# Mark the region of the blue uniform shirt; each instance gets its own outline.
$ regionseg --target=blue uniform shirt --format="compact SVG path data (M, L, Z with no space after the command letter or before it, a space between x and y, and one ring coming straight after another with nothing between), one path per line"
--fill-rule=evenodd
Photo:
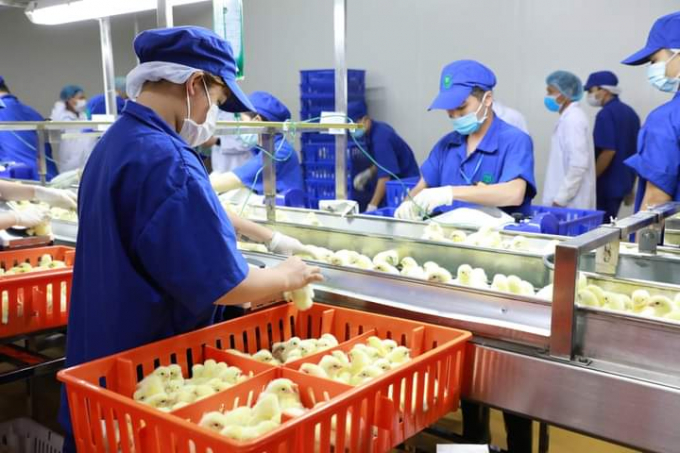
M680 92L678 92L671 101L658 107L649 114L638 136L637 153L624 162L635 171L640 179L636 196L635 208L636 212L640 209L645 192L646 182L649 181L669 195L673 201L680 201Z
M87 109L91 119L91 115L96 114L102 115L106 113L105 94L97 94L89 99L87 105ZM121 113L125 104L125 100L119 96L116 96L116 102L118 115Z
M277 135L274 142L275 154L276 188L277 194L292 189L296 189L303 190L303 181L301 168L297 154L293 148L281 135ZM246 163L233 170L234 174L240 179L243 185L259 194L264 194L263 177L263 169L263 152L257 148L253 148L253 157L249 159Z
M7 162L16 162L25 164L34 169L34 174L37 180L38 173L37 164L37 151L38 143L36 131L0 131L0 161ZM21 103L15 96L8 94L0 97L0 100L4 106L0 110L0 121L43 121L44 119L37 111L30 107ZM46 168L48 180L52 179L58 172L52 158L51 146L47 146L47 164Z
M428 187L455 186L470 186L481 182L487 185L508 182L518 178L524 179L527 184L524 201L520 206L504 207L503 210L509 213L521 212L526 215L530 214L531 201L536 194L536 186L534 178L534 168L533 145L530 136L495 116L490 127L475 151L467 157L467 142L465 137L456 132L452 132L444 136L435 146L421 168L421 173Z
M415 158L413 152L409 146L396 132L391 126L383 122L371 120L371 128L367 138L367 145L369 150L376 161L392 173L403 179L404 178L419 176L419 169ZM377 178L389 177L393 177L382 169L378 167Z
M248 272L247 264L236 246L235 232L210 184L207 173L199 158L175 131L151 109L129 100L118 119L103 136L94 149L85 167L79 191L79 230L68 326L67 366L71 366L186 332L209 324L215 309L214 302L242 282ZM63 392L60 421L68 428L68 414Z
M593 131L596 159L604 149L614 150L615 154L610 166L597 180L597 199L620 199L626 196L632 190L635 176L633 171L625 165L624 161L635 153L638 133L640 128L640 121L638 116L631 107L620 101L618 97L614 97L611 101L605 104L597 114Z

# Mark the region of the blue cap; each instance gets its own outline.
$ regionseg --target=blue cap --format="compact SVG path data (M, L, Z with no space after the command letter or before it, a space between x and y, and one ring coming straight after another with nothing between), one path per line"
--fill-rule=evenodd
M567 71L558 70L550 74L546 79L546 84L554 87L560 91L560 93L574 101L578 101L582 98L584 89L583 90L583 85L579 77L572 73Z
M80 86L74 85L68 85L63 87L60 93L60 98L62 101L66 101L72 98L78 94L80 92L84 92L84 91Z
M189 26L147 30L139 34L134 41L134 49L141 63L156 61L161 61L180 64L200 70L221 78L230 89L234 96L230 96L225 104L220 105L221 109L230 112L254 112L255 110L248 98L238 85L236 81L236 64L230 44L210 30L201 27Z
M428 110L439 109L449 110L459 108L471 93L473 88L477 87L487 91L491 91L496 84L496 78L494 74L490 69L478 62L471 60L460 60L451 63L443 68L440 79L440 92L431 105Z
M364 100L355 100L357 101L352 101L348 103L348 111L347 116L349 116L353 122L357 122L368 114L367 110L367 106Z
M650 31L646 46L621 62L627 65L640 65L648 62L653 54L662 49L680 49L680 12L676 12L662 17L656 20Z
M609 71L598 71L590 74L583 88L586 91L593 87L604 86L618 86L618 78L613 72Z
M254 107L254 111L267 121L279 122L283 122L291 118L291 114L288 108L284 104L271 94L263 91L257 91L250 94L249 99Z

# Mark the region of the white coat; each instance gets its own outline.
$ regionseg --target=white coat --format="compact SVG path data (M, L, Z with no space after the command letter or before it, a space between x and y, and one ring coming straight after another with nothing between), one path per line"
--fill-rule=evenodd
M552 206L553 202L569 208L595 210L596 202L596 184L594 150L592 135L589 130L588 119L586 115L577 103L572 103L562 112L553 132L551 139L550 153L546 170L543 194L543 205Z
M509 107L494 99L492 107L493 112L502 120L507 123L515 127L528 134L529 133L525 117L518 111Z
M212 172L216 174L226 173L242 165L252 157L251 147L245 144L240 140L238 135L226 135L220 137L220 145L213 145L211 152L211 156ZM234 114L220 110L218 117L218 121L234 121Z
M73 138L61 139L58 149L55 149L54 158L60 173L84 167L96 143L96 138L83 137L79 138ZM83 113L77 114L67 109L65 105L64 101L56 101L50 117L54 121L87 121L87 116ZM65 133L74 133L79 131L72 129L64 130Z

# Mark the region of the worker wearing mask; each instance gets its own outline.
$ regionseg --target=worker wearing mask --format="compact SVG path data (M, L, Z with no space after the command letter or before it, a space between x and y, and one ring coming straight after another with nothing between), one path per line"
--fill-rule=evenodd
M62 138L55 152L55 158L59 172L65 172L84 167L88 157L92 150L96 141L95 138L85 137L74 137ZM55 103L50 117L52 121L60 122L79 121L87 121L87 101L83 89L76 85L68 85L63 88L60 93L60 100ZM79 130L71 129L67 129L66 132L71 133L77 133Z
M634 172L624 164L625 160L635 153L637 138L640 127L640 119L633 109L618 98L621 91L618 85L618 79L615 74L609 71L601 71L590 74L584 88L588 93L587 101L589 105L601 108L596 117L593 133L596 163L596 197L597 209L605 212L605 220L618 217L620 207L624 199L632 194L635 176Z
M247 162L228 173L210 175L211 183L216 192L220 193L227 192L237 189L247 189L260 195L264 193L263 176L263 149L258 144L259 135L255 134L242 134L238 136L250 149L252 155ZM301 168L297 154L291 145L282 134L277 134L274 140L274 160L276 175L276 192L281 193L293 189L303 190L303 181ZM283 122L290 120L291 114L287 107L271 94L263 91L252 92L249 98L254 108L254 114L244 113L239 114L243 121L260 121Z
M101 93L91 97L87 103L87 110L90 120L93 115L102 115L106 114L105 94ZM120 76L115 78L114 84L115 88L117 113L120 114L127 98L126 89L126 80L124 76Z
M207 173L193 148L213 135L218 108L233 111L247 111L255 109L236 83L236 65L230 45L210 30L197 27L177 27L144 31L133 42L140 64L127 75L127 91L130 97L121 115L99 141L83 174L80 188L78 254L74 269L67 346L67 367L186 332L210 323L216 306L240 304L275 299L284 291L297 289L322 279L319 268L308 266L296 256L273 268L249 268L236 246L236 232L266 243L274 253L296 252L299 242L244 220L228 217L211 187ZM76 451L63 390L60 420L68 433L63 451Z
M33 169L33 174L36 180L38 178L37 157L38 138L36 131L0 131L0 162L16 162L21 163ZM14 95L10 91L4 78L0 75L0 121L44 121L42 115L32 108L24 104ZM52 158L52 151L49 145L46 151L46 177L49 181L58 173Z
M530 214L530 203L536 193L533 170L534 165L532 140L527 134L501 120L493 112L493 88L496 84L496 78L491 70L476 61L459 60L444 67L440 80L440 92L429 109L445 110L452 123L453 130L440 139L421 168L422 177L410 194L415 200L406 200L400 205L395 214L398 218L413 219L432 213L436 207L451 205L454 201L499 207L509 213Z
M363 100L354 103L349 114L351 119L365 128L356 130L351 134L357 139L365 138L366 150L379 165L373 165L356 175L353 180L353 186L358 191L363 191L368 184L377 178L373 195L367 206L367 211L375 210L382 205L385 194L386 183L395 177L401 179L421 176L413 151L389 124L375 120L368 115L366 104Z
M212 142L207 142L211 147L211 159L212 171L215 175L229 172L246 163L252 157L251 146L243 141L239 135L222 135L214 138ZM220 110L218 117L218 121L237 121L241 118L231 113Z
M680 94L678 90L680 83L680 11L660 18L654 24L649 34L647 45L626 59L621 63L629 65L639 65L650 63L647 69L647 77L650 84L660 91L672 94L672 99L651 112L643 125L638 138L637 153L624 162L637 173L639 180L635 203L635 211L670 201L680 201Z
M54 207L59 207L65 209L76 209L76 203L77 199L74 193L69 191L30 185L25 185L8 181L0 181L0 200L7 201L19 201L28 200L46 203ZM0 212L0 231L15 226L32 228L49 220L47 211L30 205L29 207L20 211L10 211Z
M578 104L583 95L583 86L581 80L575 75L566 71L555 71L546 78L547 93L544 99L545 106L550 112L559 113L559 118L552 135L550 150L543 193L543 205L550 206L590 210L595 209L595 165L594 152L587 117Z

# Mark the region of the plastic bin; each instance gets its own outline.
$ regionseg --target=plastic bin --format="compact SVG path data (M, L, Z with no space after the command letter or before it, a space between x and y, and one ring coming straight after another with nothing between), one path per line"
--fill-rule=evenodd
M404 178L400 181L395 180L391 180L386 183L385 198L386 205L389 207L398 207L402 202L410 190L417 185L420 177L413 177L409 178Z
M385 451L401 442L407 434L421 429L458 405L465 342L471 335L467 332L318 304L301 313L291 304L284 304L233 320L60 371L58 377L66 386L74 432L79 451L151 451L206 452L209 447L212 451L249 452L298 452L331 451L332 432L336 431L334 451ZM342 343L373 330L412 348L413 361L365 385L354 388L310 376L301 375L291 368L295 361L283 368L258 363L251 359L213 349L235 349L250 353L295 336L302 338L318 338L324 333L333 333ZM194 359L206 357L206 352L232 357L245 367L247 361L263 370L249 380L208 398L168 414L136 402L131 397L135 383L159 365L180 364L186 374ZM312 401L328 401L301 416L287 421L274 431L252 442L236 444L191 422L206 410L232 407L238 397L240 406L253 399L273 377L287 377L299 384L304 405L310 407ZM416 392L417 400L427 402L430 409L421 411L408 397L412 391L414 374L427 372L437 380L439 390L436 395L419 380ZM387 398L389 386L399 395L402 379L406 390L405 412ZM347 412L351 412L351 428L345 423ZM331 427L333 414L338 422L335 431ZM343 443L349 428L349 445ZM115 432L119 435L104 435Z
M323 163L335 164L335 141L325 142L327 143L321 142L304 144L302 147L302 155L304 162ZM352 142L348 142L346 158L348 162L354 162L358 160L367 160L361 149ZM365 145L361 142L362 147Z
M300 89L301 93L313 93L334 92L335 82L335 69L320 69L316 70L300 70ZM347 69L347 76L348 92L354 92L358 91L363 92L365 88L365 70Z
M546 213L554 215L558 220L558 230L555 232L549 232L545 231L542 233L551 234L556 234L566 236L577 236L596 228L603 223L605 211L586 210L541 206L532 206L532 214L535 216Z
M0 314L0 339L66 326L72 281L72 267L64 268L0 277L0 295L2 299ZM68 267L73 265L75 253L73 248L56 246L0 252L0 264L7 269L23 262L29 262L36 267L42 255L49 254L55 259L65 261Z
M19 418L5 422L0 423L0 452L23 453L61 453L64 439L58 434L30 419L26 418Z

